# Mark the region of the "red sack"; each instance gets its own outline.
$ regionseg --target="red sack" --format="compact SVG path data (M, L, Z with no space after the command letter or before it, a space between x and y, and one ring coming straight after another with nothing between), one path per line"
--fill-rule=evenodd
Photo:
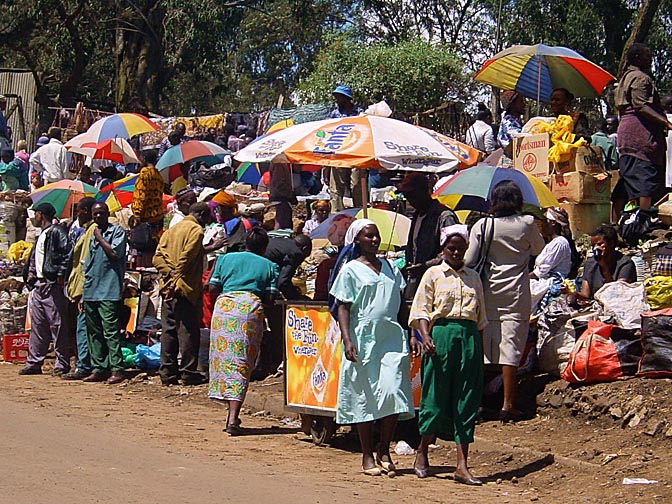
M582 334L575 344L570 354L567 366L560 377L571 383L583 383L606 382L614 381L624 377L616 346L610 335L615 326L597 321L589 321L587 330Z

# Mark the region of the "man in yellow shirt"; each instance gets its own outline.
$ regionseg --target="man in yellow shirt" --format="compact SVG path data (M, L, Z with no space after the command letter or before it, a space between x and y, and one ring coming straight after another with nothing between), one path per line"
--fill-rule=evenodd
M211 221L210 209L206 203L200 202L191 206L189 213L183 220L167 230L161 237L153 259L153 264L161 275L160 292L163 300L162 315L161 360L159 374L164 385L176 385L180 377L184 385L194 385L206 382L207 378L197 371L200 336L199 320L201 315L203 262L204 250L202 242L204 236L203 227ZM177 363L178 349L181 354L181 363Z

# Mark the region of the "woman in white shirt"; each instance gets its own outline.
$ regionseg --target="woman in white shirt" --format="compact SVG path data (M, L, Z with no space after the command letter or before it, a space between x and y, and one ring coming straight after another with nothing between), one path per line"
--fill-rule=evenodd
M538 303L542 300L554 282L559 283L571 276L573 263L572 259L576 254L569 226L569 219L566 211L560 208L548 208L545 214L546 219L542 226L542 235L547 243L542 251L536 259L534 268L530 275L530 287L532 298L532 314L536 311ZM540 306L543 308L544 302Z

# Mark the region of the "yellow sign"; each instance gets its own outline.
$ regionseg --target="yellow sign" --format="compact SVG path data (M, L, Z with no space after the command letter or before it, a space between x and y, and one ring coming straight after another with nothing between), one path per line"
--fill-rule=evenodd
M326 306L290 306L286 307L285 328L286 372L286 401L288 406L319 409L325 411L335 411L337 407L340 367L343 353L340 332L337 322L333 319ZM411 358L411 377L414 405L419 408L421 389L421 358Z
M287 406L313 407L323 410L336 411L339 377L342 354L341 336L338 326L325 306L287 306L286 310L285 325L286 369L286 382Z

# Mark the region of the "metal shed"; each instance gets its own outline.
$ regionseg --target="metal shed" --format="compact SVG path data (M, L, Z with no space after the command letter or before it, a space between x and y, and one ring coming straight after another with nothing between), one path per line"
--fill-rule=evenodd
M15 148L17 140L24 139L28 142L28 152L34 151L38 135L38 120L39 116L38 105L35 100L37 89L33 74L30 70L16 69L0 69L0 94L7 96L7 106L5 113L13 134L12 143Z

